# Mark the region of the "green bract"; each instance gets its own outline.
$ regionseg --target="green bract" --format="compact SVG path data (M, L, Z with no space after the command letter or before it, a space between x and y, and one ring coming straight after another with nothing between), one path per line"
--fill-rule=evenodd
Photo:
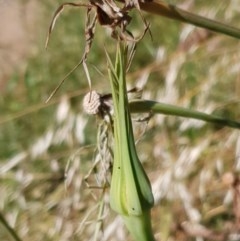
M115 67L111 62L110 57L108 56L109 71L114 107L114 160L110 194L110 202L112 209L118 213L123 217L125 224L133 236L138 241L150 241L154 240L152 232L150 214L150 210L154 203L154 201L150 182L138 158L135 146L131 118L128 103L126 87L126 82L127 48L124 46L118 45Z

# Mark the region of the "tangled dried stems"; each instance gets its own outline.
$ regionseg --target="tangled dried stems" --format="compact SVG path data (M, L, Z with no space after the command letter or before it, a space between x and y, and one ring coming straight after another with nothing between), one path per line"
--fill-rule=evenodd
M76 7L78 8L82 7L87 8L87 13L85 27L85 45L84 52L81 59L77 65L68 73L54 90L46 101L47 103L60 87L70 74L78 68L82 63L84 68L88 81L90 88L91 86L91 81L90 77L86 63L87 57L90 51L94 37L95 29L97 22L101 25L107 27L111 29L111 36L116 39L127 41L136 42L140 41L148 29L150 34L149 25L145 20L141 14L139 5L137 0L131 1L126 1L123 7L119 7L113 0L90 0L89 4L79 3L74 3L70 2L68 3L64 3L58 7L52 19L49 29L46 41L45 47L47 48L49 42L50 36L54 28L57 19L66 6ZM127 27L131 21L131 17L129 15L129 11L133 9L133 8L137 8L142 18L145 28L141 36L135 39L132 34L127 28ZM91 20L91 13L92 9L95 12Z

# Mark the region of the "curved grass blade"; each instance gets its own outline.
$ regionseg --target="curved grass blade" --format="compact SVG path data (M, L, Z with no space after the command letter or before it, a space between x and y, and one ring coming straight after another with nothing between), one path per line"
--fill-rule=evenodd
M61 4L55 12L49 27L47 36L45 44L45 49L47 49L51 34L55 26L57 20L60 15L64 10L64 8L67 6L76 7L80 8L79 7L91 8L92 6L89 4L77 3L71 2L67 2L69 3L65 3Z

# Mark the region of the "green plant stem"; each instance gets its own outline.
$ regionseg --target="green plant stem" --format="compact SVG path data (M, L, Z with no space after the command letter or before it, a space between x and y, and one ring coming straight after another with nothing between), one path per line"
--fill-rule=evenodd
M143 1L138 1L141 10L158 15L183 22L195 25L196 26L208 29L212 31L228 35L229 36L240 39L240 29L233 27L223 23L206 18L189 12L177 7L176 5L166 3L160 0L156 0L150 1L147 0ZM124 1L122 0L117 0L122 2Z
M193 110L172 105L162 103L154 101L148 100L132 100L129 104L131 113L141 113L148 112L161 114L172 115L191 118L200 120L213 123L219 125L231 127L233 128L240 129L240 122L234 121L229 119L225 119L217 116Z
M0 223L2 223L2 225L6 228L8 232L15 241L22 241L19 237L14 229L12 228L11 227L6 220L1 212L0 213Z

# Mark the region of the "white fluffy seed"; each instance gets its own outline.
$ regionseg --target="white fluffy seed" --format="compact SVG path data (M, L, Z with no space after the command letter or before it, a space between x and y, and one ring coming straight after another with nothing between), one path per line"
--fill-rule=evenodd
M94 115L98 113L99 112L99 108L101 104L100 95L95 91L90 91L84 96L83 101L83 107L86 113L92 115Z

